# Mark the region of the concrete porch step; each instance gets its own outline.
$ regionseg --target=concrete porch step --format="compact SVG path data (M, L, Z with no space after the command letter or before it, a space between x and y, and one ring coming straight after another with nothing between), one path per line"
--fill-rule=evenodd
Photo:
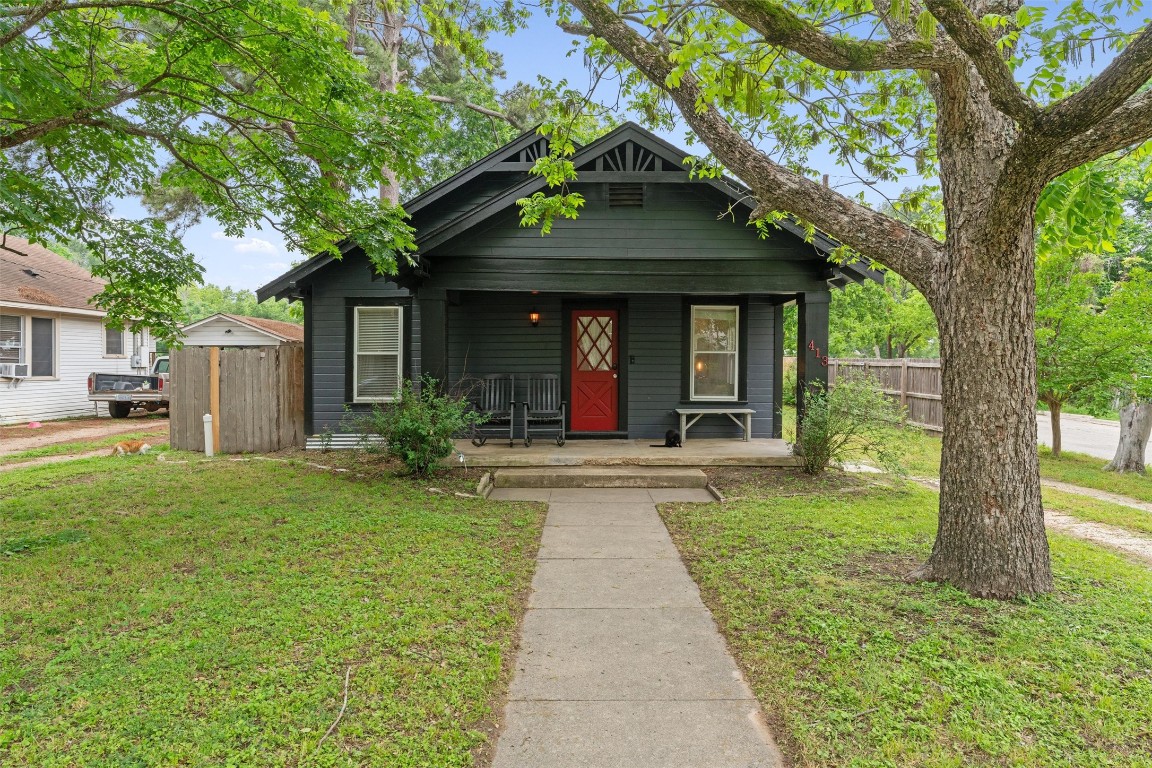
M707 478L703 471L697 469L657 466L559 466L553 467L507 468L496 470L493 480L495 488L704 488L707 484Z

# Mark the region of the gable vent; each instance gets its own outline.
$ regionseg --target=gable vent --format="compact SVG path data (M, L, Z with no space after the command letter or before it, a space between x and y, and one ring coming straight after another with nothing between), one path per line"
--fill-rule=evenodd
M644 201L644 185L638 183L634 184L626 183L613 183L608 185L608 195L609 207L643 207Z

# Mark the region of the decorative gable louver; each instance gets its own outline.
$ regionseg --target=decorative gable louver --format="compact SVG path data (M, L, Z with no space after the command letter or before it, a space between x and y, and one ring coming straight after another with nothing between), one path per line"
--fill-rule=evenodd
M639 183L609 183L608 188L608 199L610 208L627 207L643 207L644 201L644 185Z

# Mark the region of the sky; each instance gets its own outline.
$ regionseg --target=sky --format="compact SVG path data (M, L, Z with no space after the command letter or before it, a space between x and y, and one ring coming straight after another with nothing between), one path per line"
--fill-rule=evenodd
M307 256L287 249L281 235L269 228L246 232L244 237L227 237L214 222L206 221L185 233L184 242L205 269L204 282L241 289L254 290L287 270ZM578 48L573 54L573 38L557 28L553 20L537 10L528 25L511 36L491 39L490 46L503 55L506 76L496 85L502 91L521 81L535 84L538 74L556 82L567 78L570 87L584 90L590 80ZM810 161L820 172L829 174L833 186L850 195L863 191L874 203L882 199L881 195L865 188L829 158L822 163L811 157ZM133 217L145 215L136 201L123 201L117 211L121 216ZM909 176L905 182L885 185L883 192L889 196L898 193L902 187L921 184L919 177ZM684 129L659 133L676 146L685 146ZM1085 66L1084 71L1103 66L1103 61L1095 61L1095 67Z

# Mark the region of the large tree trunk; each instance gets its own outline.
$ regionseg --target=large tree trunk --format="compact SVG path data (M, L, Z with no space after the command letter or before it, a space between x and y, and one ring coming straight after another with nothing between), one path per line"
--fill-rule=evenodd
M1020 267L1032 261L1031 221L1015 242L985 243L984 247L1001 248L1005 258L988 259L984 248L952 254L940 285L938 314L941 339L944 417L938 535L930 559L913 577L948 583L982 597L1004 598L1046 592L1052 588L1049 551L1045 533L1038 471L1033 321L1034 295L1032 269Z
M1121 409L1120 416L1121 434L1115 457L1103 468L1107 471L1145 473L1145 451L1152 433L1152 401L1142 401L1127 404Z

